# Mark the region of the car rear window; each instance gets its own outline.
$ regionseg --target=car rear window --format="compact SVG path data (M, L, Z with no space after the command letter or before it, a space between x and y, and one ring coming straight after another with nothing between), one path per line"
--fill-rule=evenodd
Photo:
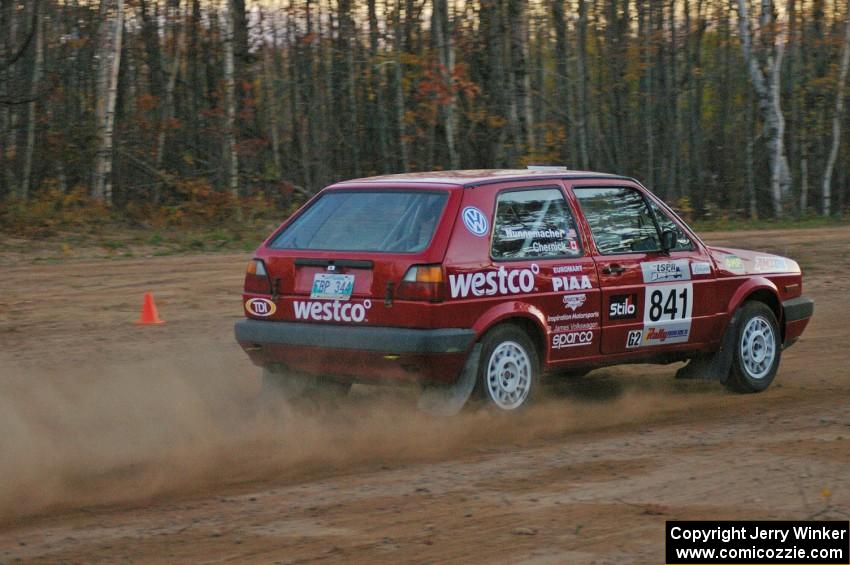
M413 253L423 251L429 245L448 198L447 192L406 191L359 191L345 190L326 192L301 214L272 242L271 247L277 249L329 250L338 251L362 251L396 253Z

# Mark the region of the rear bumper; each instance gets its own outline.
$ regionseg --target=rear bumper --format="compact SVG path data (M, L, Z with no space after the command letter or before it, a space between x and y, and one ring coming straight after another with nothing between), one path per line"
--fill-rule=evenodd
M301 372L347 378L352 381L367 382L390 380L449 383L454 381L462 368L468 351L475 341L475 332L468 329L417 329L367 326L345 326L291 322L264 321L245 319L235 323L235 338L256 364L262 366L278 364Z
M783 315L785 326L785 336L783 348L789 347L797 341L807 325L814 312L814 301L806 297L798 297L782 303Z
M464 352L471 346L475 336L474 331L467 329L418 329L362 326L343 326L290 322L261 321L250 319L236 321L235 328L236 340L241 343L250 342L262 344L271 344L308 347L323 347L333 349L348 349L392 353L449 353Z

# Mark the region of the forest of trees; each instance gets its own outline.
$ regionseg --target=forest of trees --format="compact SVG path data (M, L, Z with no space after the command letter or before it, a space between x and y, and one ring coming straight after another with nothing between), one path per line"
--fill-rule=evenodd
M438 169L523 167L529 164L556 164L633 176L691 216L770 217L845 213L850 201L850 115L844 111L850 43L849 0L226 0L0 0L0 206L25 208L28 203L73 194L118 213L150 214L198 198L234 204L254 197L284 207L336 180L384 173Z

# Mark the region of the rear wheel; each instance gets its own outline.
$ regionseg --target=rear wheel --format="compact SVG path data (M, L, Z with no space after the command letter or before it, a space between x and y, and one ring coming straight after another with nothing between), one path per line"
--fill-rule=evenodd
M742 305L737 328L733 362L726 384L730 390L742 393L751 393L764 391L772 383L778 370L781 352L781 342L779 326L772 310L764 303L752 301Z
M510 411L522 408L528 404L535 394L539 377L539 361L537 351L528 335L518 327L510 324L503 324L488 332L482 340L482 350L476 386L479 397L484 398L488 405L499 410Z

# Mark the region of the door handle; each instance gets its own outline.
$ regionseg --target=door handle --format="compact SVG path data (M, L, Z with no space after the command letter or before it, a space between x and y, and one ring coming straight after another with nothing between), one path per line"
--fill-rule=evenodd
M610 275L619 275L626 271L626 269L618 264L613 264L611 265L606 265L602 270L603 274Z

